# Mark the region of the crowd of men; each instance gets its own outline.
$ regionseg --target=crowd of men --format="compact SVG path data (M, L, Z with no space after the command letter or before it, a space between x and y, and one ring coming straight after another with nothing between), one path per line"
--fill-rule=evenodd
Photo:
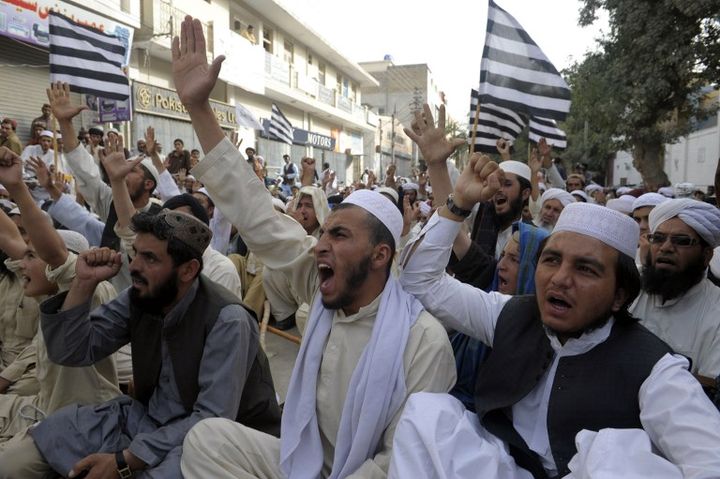
M594 183L581 165L567 176L543 139L524 162L510 160L510 144L499 139L497 160L474 153L461 173L447 158L466 141L446 137L444 108L436 121L427 105L406 132L420 150L428 170L400 179L393 164L380 182L373 170L351 185L342 185L330 165L285 157L280 181L268 177L264 159L250 146L243 155L219 125L208 102L224 58L208 63L201 24L187 16L172 46L174 86L189 114L202 150L187 151L181 138L164 159L151 127L130 153L117 129L76 131L73 120L83 109L72 102L68 84L52 83L28 146L21 145L14 120L3 119L0 165L0 477L287 478L472 478L720 477L720 419L717 383L720 373L720 206L684 190L606 189ZM303 337L283 404L279 404L268 362L260 343L258 319L269 312L279 330L297 327Z

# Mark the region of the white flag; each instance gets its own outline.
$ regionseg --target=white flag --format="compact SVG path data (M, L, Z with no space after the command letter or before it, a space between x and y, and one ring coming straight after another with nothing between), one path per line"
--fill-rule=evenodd
M260 122L251 111L242 105L236 104L235 108L236 110L236 121L239 126L245 127L256 130L263 130L263 126Z

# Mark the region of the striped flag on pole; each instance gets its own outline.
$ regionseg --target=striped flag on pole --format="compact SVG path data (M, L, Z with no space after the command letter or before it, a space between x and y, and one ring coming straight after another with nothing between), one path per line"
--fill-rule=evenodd
M489 153L497 153L496 145L496 141L501 138L514 141L526 126L527 122L525 118L511 110L497 105L487 103L483 103L478 115L477 130L475 134L475 143L473 147L473 151ZM471 92L471 98L469 128L468 138L473 138L473 129L475 113L478 103L479 92L473 89Z
M99 30L77 23L52 10L49 16L50 72L51 82L68 82L71 91L93 95L107 99L124 100L130 96L129 80L122 69L127 48L118 37L105 34Z
M565 149L567 146L567 140L565 132L557 127L557 123L553 120L549 119L532 117L529 122L529 139L535 143L539 142L540 138L545 138L548 144L558 149Z
M268 136L273 139L292 145L293 141L293 127L289 121L284 115L276 104L273 102L272 107L271 116L268 128Z
M551 62L515 19L492 0L489 3L486 39L481 62L480 86L481 104L491 103L525 115L564 121L570 108L570 89Z

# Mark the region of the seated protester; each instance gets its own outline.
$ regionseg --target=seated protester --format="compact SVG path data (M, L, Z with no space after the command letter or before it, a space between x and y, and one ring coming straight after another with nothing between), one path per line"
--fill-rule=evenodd
M23 396L37 394L39 385L36 378L33 339L37 331L39 312L37 301L24 295L24 283L12 270L18 270L21 259L14 260L11 258L22 258L26 248L18 230L2 209L0 221L4 234L0 235L0 394L12 394ZM0 413L0 424L11 419ZM6 248L11 251L11 255L5 252Z
M281 272L271 268L265 268L263 272L263 287L268 300L271 306L271 312L273 320L272 325L281 330L288 330L297 325L300 335L304 332L310 310L309 304L301 300L298 293L292 287L288 278ZM330 212L326 195L322 189L312 186L302 186L298 195L287 208L291 210L291 215L303 228L307 234L319 239L321 226ZM313 164L303 158L303 183L312 178L315 171Z
M535 286L534 277L540 245L548 237L548 233L541 229L521 222L513 224L513 233L497 263L494 280L489 290L508 295L527 295L535 293ZM468 410L475 412L474 398L478 369L489 353L491 349L478 340L462 333L457 332L451 335L451 342L455 354L458 379L450 394L459 399Z
M199 20L186 19L182 26L183 51L177 38L173 42L173 66L175 86L190 115L196 134L206 155L193 172L205 185L218 207L224 210L249 247L267 267L282 271L302 300L312 307L302 347L292 375L282 417L281 440L224 420L202 421L188 435L183 445L182 469L184 477L321 477L336 476L383 477L387 471L394 426L407 396L414 391L447 391L454 382L454 364L446 333L432 317L424 313L415 299L404 293L388 272L403 223L397 207L379 194L368 190L357 191L331 213L323 223L319 241L294 220L275 211L268 191L221 129L207 100L219 73L220 59L208 68L203 34Z
M85 367L65 367L50 360L48 350L53 347L53 338L48 338L38 331L31 346L23 351L16 360L34 364L39 390L33 396L0 395L0 409L4 416L0 422L0 441L9 441L0 447L0 477L27 477L33 461L24 453L31 441L27 433L28 427L69 404L96 404L113 398L120 394L113 357ZM66 291L74 280L77 255L88 249L87 241L78 234L67 230L54 230L48 216L37 207L21 179L21 159L6 150L0 152L0 181L9 188L21 211L29 241L26 245L5 213L0 213L0 246L12 259L18 259L18 252L23 251L17 274L23 278L25 296L41 300L60 291ZM109 283L101 282L88 292L88 299L96 306L115 297L115 291Z
M673 463L685 477L720 477L720 415L688 370L689 362L638 323L626 310L640 290L640 278L633 262L638 242L638 226L631 218L598 205L574 203L567 206L540 253L535 275L536 295L514 297L474 289L448 276L443 267L464 217L469 214L475 202L491 197L497 187L494 165L487 156L473 155L455 188L453 202L439 209L418 240L407 245L400 282L447 326L463 332L494 348L479 371L475 400L477 415L467 412L460 402L448 395L416 394L409 399L396 431L390 477L480 477L539 478L564 477L570 472L569 464L576 451L576 435L583 430L634 429L666 459L645 455L646 459ZM625 444L611 444L622 450Z
M120 254L106 248L85 251L78 258L75 278L69 291L47 300L41 307L41 327L48 340L48 354L55 363L76 367L96 364L130 341L133 346L135 399L123 396L97 406L69 406L48 417L29 431L33 441L21 452L32 459L34 474L12 467L10 477L41 477L50 470L73 477L85 471L98 477L116 469L122 478L145 469L150 477L180 477L180 457L185 434L196 422L209 417L240 418L253 426L276 432L279 412L266 358L259 349L256 322L233 295L200 276L203 252L210 242L210 231L202 222L184 213L164 210L158 214L140 213L133 218L133 227L137 234L134 245L136 255L130 265L134 285L116 298L91 312L88 293L100 282L108 279L120 269Z
M675 351L688 357L692 362L692 372L714 379L720 376L720 290L706 276L706 271L713 255L713 249L720 246L720 210L709 204L690 199L675 199L666 201L653 208L649 215L650 245L642 273L642 292L629 311L641 320L642 324L669 344Z
M122 154L121 144L116 141L108 140L101 161L107 172L111 185L116 212L118 217L113 232L121 239L120 248L130 259L135 256L133 245L137 235L131 228L132 217L136 214L125 179L141 161L146 161L140 158L127 161ZM241 299L242 295L242 289L237 271L231 260L208 246L202 255L203 263L203 275L222 286ZM172 210L179 210L191 215L208 225L209 221L204 209L196 199L187 193L169 198L162 207Z
M632 217L638 224L640 229L638 253L636 259L636 265L641 269L649 251L649 243L647 237L649 230L649 226L648 217L653 208L669 199L664 196L657 193L649 192L642 195L635 199L632 206Z

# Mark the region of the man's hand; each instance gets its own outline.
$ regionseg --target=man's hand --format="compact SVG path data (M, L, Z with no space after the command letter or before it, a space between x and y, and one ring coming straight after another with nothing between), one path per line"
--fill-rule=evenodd
M70 121L82 111L88 109L88 107L84 105L73 105L70 99L70 89L68 83L56 82L51 84L50 88L46 90L48 99L51 106L52 113L59 122L66 121Z
M44 161L37 157L31 156L28 160L28 166L35 172L39 185L47 190L53 187L52 175L50 171Z
M114 251L105 247L84 251L78 257L76 265L76 280L86 283L93 283L96 285L113 277L118 273L122 264L121 254Z
M543 168L550 168L552 164L552 146L548 144L546 139L543 136L538 142L537 146L542 162Z
M157 142L155 138L155 131L153 127L149 126L146 130L144 138L146 145L146 154L149 156L157 155Z
M22 159L10 149L6 147L0 147L0 184L3 184L7 188L19 187L23 183L22 174Z
M538 173L542 167L542 162L538 153L538 148L532 148L531 152L528 159L528 165L530 168L533 175Z
M420 218L420 213L419 202L417 201L413 204L410 203L409 196L403 196L403 228L401 236L404 236L408 234L412 226L412 223L418 221Z
M501 157L502 161L507 161L511 159L510 150L511 146L511 142L506 139L501 138L496 141L496 148Z
M174 37L172 43L172 70L176 91L184 106L189 110L199 107L205 107L208 102L210 94L217 80L222 63L225 58L223 54L213 60L212 64L208 65L206 54L206 43L201 22L187 15L181 25L181 31L180 38Z
M373 170L368 170L367 183L367 187L370 188L376 183L377 179L375 174ZM331 181L334 180L335 176L335 172L333 172L331 176Z
M404 132L418 145L424 159L428 165L435 165L444 164L448 157L459 147L466 144L466 140L459 138L448 138L445 131L446 119L445 107L441 104L436 127L429 105L425 104L422 113L418 111L415 112L415 118L411 124L411 129L404 128Z
M235 146L235 148L239 150L244 139L240 138L239 139L239 134L237 130L233 130L230 134L230 139L231 143Z
M311 186L314 180L315 171L316 165L316 159L309 157L304 157L301 161L302 172L301 177L301 186Z
M103 165L111 182L122 181L133 168L143 160L141 156L128 162L125 158L122 139L118 137L114 139L107 138L105 149L100 154L100 158Z
M394 164L390 164L387 169L386 172L385 186L393 188L396 188L396 181L395 174L397 166Z
M500 184L504 179L503 171L498 167L497 163L491 160L489 156L477 153L473 153L470 158L468 164L457 181L454 192L454 202L460 208L470 210L477 203L491 199L500 188Z
M68 474L68 478L72 479L84 471L89 471L85 479L116 479L118 476L117 462L113 453L96 453L85 457L76 463Z

